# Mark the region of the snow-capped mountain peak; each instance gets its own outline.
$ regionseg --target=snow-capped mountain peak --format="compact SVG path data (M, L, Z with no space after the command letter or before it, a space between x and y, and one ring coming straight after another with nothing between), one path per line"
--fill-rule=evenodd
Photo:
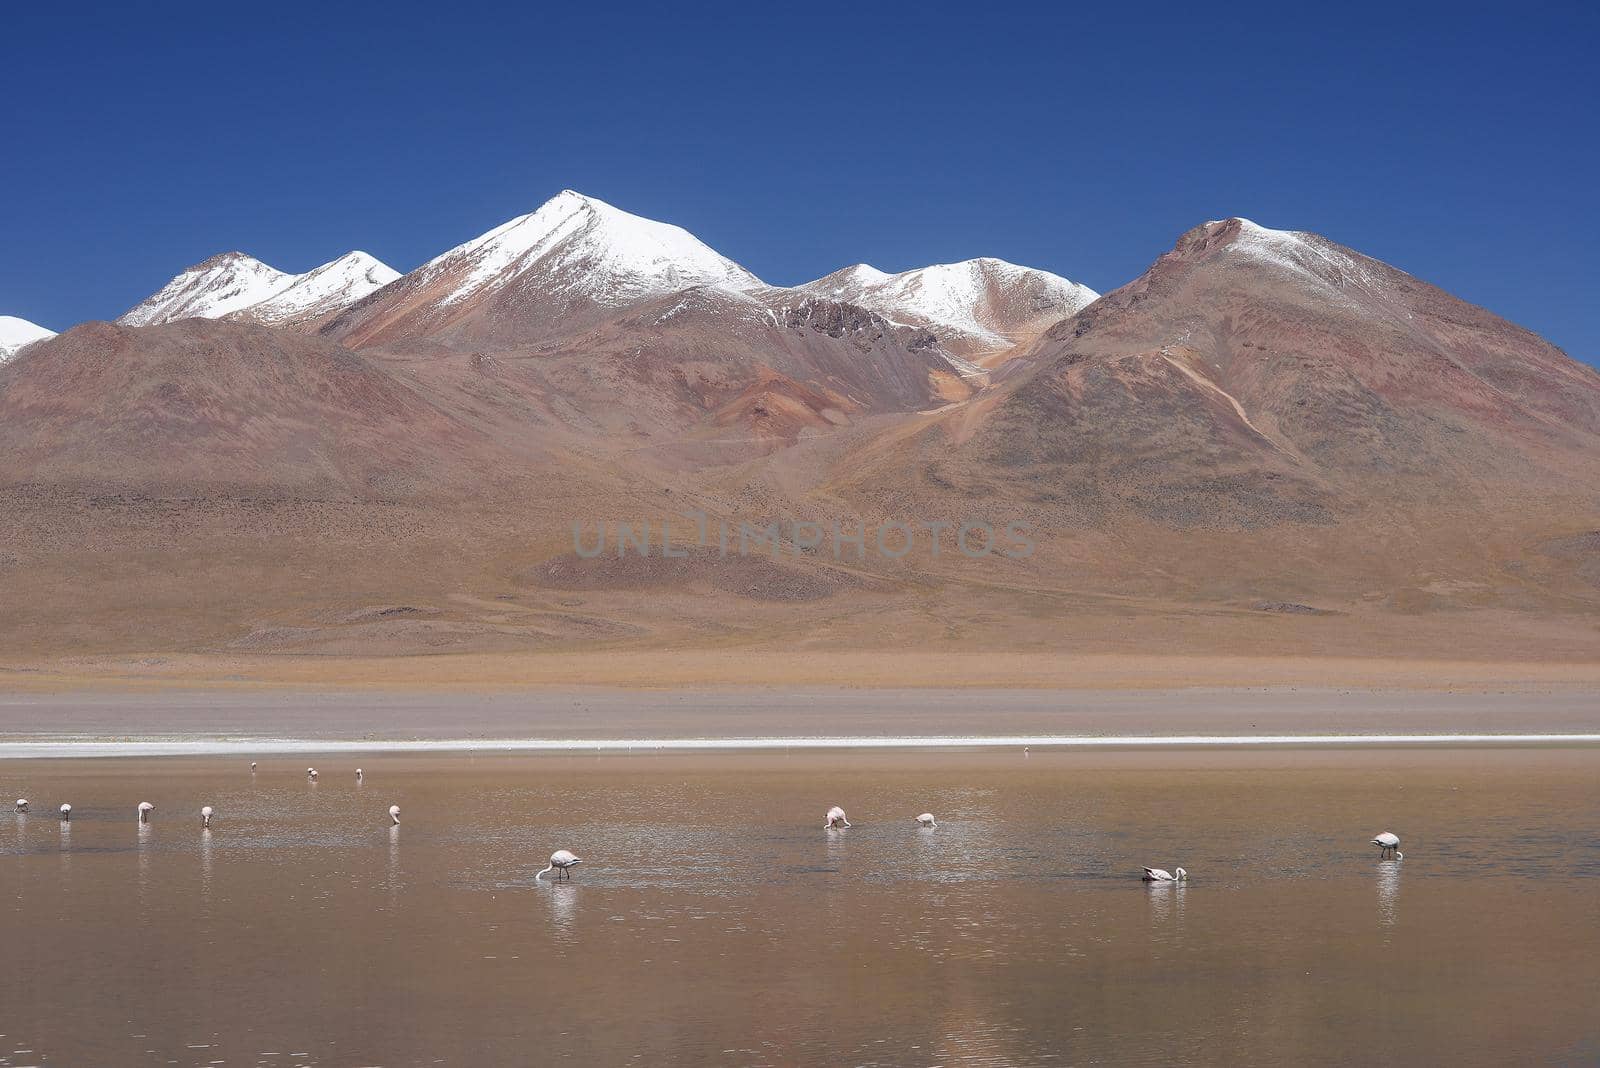
M578 294L605 306L623 306L650 296L702 285L715 285L737 290L757 288L763 284L745 269L715 252L684 229L633 215L594 198L566 189L530 214L516 218L439 256L417 272L419 285L449 279L449 288L437 300L441 306L456 304L472 296L493 291L535 267L547 280L547 292Z
M297 276L284 273L239 251L219 254L183 271L153 295L134 307L117 320L121 325L140 326L160 324L188 318L220 318L271 297L293 284Z
M1233 251L1261 260L1271 261L1288 269L1299 270L1304 268L1304 259L1311 250L1307 233L1269 229L1241 216L1206 223L1207 228L1235 228L1237 232L1230 246Z
M1209 237L1232 238L1221 245L1227 253L1291 277L1324 300L1334 298L1347 305L1360 302L1364 298L1386 299L1390 289L1376 263L1314 233L1269 229L1241 216L1205 223L1201 231Z
M826 285L832 290L828 296L840 297L847 291L860 287L881 285L893 276L888 273L880 270L868 264L858 263L835 272L811 284L812 288Z
M309 320L344 307L399 277L398 273L364 252L351 252L299 276L283 272L239 251L217 255L180 273L163 288L116 320L126 326L156 325L190 318L233 319L270 324Z
M353 251L295 278L290 285L270 297L235 313L235 317L272 325L297 319L306 320L339 310L400 277L399 273L365 252Z
M1041 324L1072 315L1099 296L1094 290L1057 275L991 258L982 258L888 274L864 264L853 265L798 288L805 291L858 304L896 323L923 327L951 337L973 351L1002 349L1021 340Z
M19 317L0 315L0 363L8 360L24 347L38 341L55 336L55 332Z

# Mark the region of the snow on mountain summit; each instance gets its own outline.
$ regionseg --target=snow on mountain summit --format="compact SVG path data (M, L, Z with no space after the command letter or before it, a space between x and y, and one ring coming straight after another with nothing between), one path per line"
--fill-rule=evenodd
M270 325L296 320L308 320L342 309L401 276L398 272L364 252L353 251L294 279L290 285L273 295L239 312L235 316Z
M898 323L923 327L948 336L973 352L1003 349L1023 339L1039 327L1079 311L1099 296L1094 290L1054 274L992 258L982 258L889 274L861 263L799 287L805 291L857 304Z
M1384 272L1396 270L1314 233L1271 229L1241 217L1206 222L1180 240L1180 249L1191 245L1218 250L1232 262L1274 272L1304 290L1308 299L1335 300L1344 307L1391 299L1393 285Z
M273 324L307 320L345 307L398 277L398 273L364 252L352 252L301 275L285 273L239 251L217 255L180 273L163 288L116 320L126 326L156 325L191 318L218 319L226 318Z
M189 318L220 318L277 294L294 282L297 277L277 270L241 252L226 252L213 257L183 271L154 294L117 319L118 324L129 326L154 325Z
M19 317L0 315L0 363L8 360L24 347L35 342L55 336L55 332Z
M650 296L702 285L716 285L739 291L763 286L759 278L722 256L682 228L633 215L593 198L566 189L530 214L515 218L437 257L415 272L419 285L448 280L448 289L436 299L439 306L448 306L497 289L534 269L547 281L547 293L580 295L600 305L621 307Z
M933 331L950 357L977 358L1006 350L1097 299L1095 291L1057 275L988 257L889 274L861 263L790 291L768 285L679 226L643 218L568 188L543 204L431 259L403 277L364 253L352 252L303 275L286 274L241 253L228 253L190 268L118 321L136 326L194 317L232 319L287 327L325 329L353 346L449 337L520 342L593 326L617 310L702 287L746 302L791 293L856 305L894 324Z

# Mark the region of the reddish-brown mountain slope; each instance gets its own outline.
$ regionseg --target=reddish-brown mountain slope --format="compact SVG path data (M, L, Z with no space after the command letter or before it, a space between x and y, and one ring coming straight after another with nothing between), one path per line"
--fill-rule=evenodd
M1410 276L1313 235L1268 231L1239 219L1191 230L1144 275L1059 324L1015 357L992 389L922 432L921 464L937 481L1044 503L1052 511L1084 521L1128 511L1163 523L1256 526L1278 522L1331 523L1379 497L1405 505L1474 500L1496 492L1591 502L1600 440L1600 375L1530 333Z
M329 341L259 326L192 319L162 326L131 328L96 322L82 325L30 350L0 370L0 480L9 485L45 484L168 489L196 493L221 490L278 493L320 492L345 496L408 496L462 483L479 466L470 459L485 443L376 363Z

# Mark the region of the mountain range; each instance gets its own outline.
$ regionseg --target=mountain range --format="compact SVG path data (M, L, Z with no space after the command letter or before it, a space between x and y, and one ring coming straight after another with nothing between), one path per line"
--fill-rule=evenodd
M0 326L0 563L20 606L0 626L13 647L53 652L176 649L232 654L543 650L583 644L825 647L1253 650L1590 656L1600 632L1600 375L1526 330L1329 239L1232 218L1195 226L1137 279L1103 296L1057 275L986 258L889 275L860 263L798 287L771 286L682 230L568 191L403 275L357 251L295 276L234 251L189 268L114 323L85 323L56 337L15 319ZM573 526L673 524L783 531L778 552L723 554L713 540L678 554L579 553ZM964 525L1026 528L1031 554L968 553ZM905 553L798 535L804 529L900 531Z

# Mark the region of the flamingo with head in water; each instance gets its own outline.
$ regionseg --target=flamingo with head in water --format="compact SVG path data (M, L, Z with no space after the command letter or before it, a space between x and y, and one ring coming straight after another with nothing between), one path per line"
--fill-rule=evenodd
M398 825L400 822L400 807L396 804L390 806L388 811L393 825Z
M846 817L845 811L840 806L833 806L828 810L824 829L831 829L840 827L847 828L851 826Z
M1372 838L1371 844L1380 847L1380 859L1389 858L1398 860L1403 859L1403 854L1399 850L1400 838L1393 833L1385 831Z
M24 798L18 798L15 802L15 811L20 814L29 812L29 801Z
M553 870L557 871L557 878L570 878L570 869L581 863L581 859L567 849L561 849L554 852L550 858L550 865L536 874L536 879L540 879L547 873Z
M937 826L933 813L925 812L915 818L915 822L925 828L934 828Z
M200 811L203 829L210 829L214 812L212 806L203 806Z
M148 823L150 814L153 810L155 806L147 801L139 803L137 807L138 818L140 823Z
M1162 869L1146 867L1144 870L1143 881L1150 883L1163 884L1172 884L1186 882L1187 874L1184 868L1178 867L1172 872Z
M72 809L71 805L67 803L63 803L59 809L59 814L61 822L66 822L70 821Z

